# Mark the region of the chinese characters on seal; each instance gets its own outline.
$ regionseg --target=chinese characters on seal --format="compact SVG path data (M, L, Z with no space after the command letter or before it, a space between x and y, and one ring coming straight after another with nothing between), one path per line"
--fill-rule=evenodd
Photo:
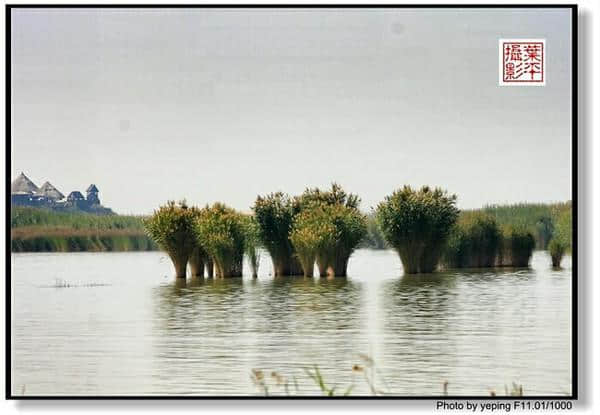
M510 85L517 86L541 86L545 85L546 79L546 64L545 60L546 52L546 44L545 39L499 39L499 85L504 86Z

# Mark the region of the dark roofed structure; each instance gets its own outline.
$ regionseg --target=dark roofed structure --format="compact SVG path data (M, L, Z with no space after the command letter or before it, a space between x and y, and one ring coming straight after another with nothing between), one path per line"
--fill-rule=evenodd
M85 198L81 192L77 191L73 191L67 196L67 200L70 201L78 201L85 200Z
M86 190L87 193L99 193L99 191L95 184L90 184L90 185Z
M38 192L39 189L22 171L19 176L11 184L11 194L32 194Z
M64 199L65 196L55 187L49 182L47 180L39 189L38 194L46 197L49 199L56 201Z

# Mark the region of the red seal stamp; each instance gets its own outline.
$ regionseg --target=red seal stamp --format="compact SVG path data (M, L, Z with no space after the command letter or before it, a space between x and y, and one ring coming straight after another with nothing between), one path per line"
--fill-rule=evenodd
M546 56L545 39L499 39L499 85L504 86L510 85L515 86L541 86L545 85L546 77L546 65L545 58Z

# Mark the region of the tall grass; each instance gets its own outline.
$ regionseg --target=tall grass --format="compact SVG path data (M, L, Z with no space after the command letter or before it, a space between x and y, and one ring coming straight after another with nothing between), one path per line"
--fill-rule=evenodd
M405 272L409 274L418 273L431 273L437 268L438 262L451 230L458 217L459 212L455 205L456 197L439 188L434 189L425 186L418 190L414 190L409 186L405 186L401 189L396 191L379 204L377 210L377 218L381 229L387 241L398 253L402 262Z
M143 216L102 215L96 215L88 213L79 212L75 213L64 212L60 212L44 209L28 207L11 206L11 228L35 226L39 227L44 226L66 227L74 229L136 229L143 230Z
M145 251L156 250L157 246L143 231L136 229L74 229L66 227L53 226L49 227L41 226L30 226L11 229L11 252L70 252L91 251L95 252L108 251Z
M11 206L11 252L59 252L82 251L138 251L155 250L159 248L146 234L143 227L143 216L124 216L112 215L100 216L81 212L77 213L57 212L45 209L27 207Z
M552 238L557 219L563 211L572 211L572 203L569 201L549 204L541 203L522 203L503 205L489 205L485 206L480 210L494 217L500 227L509 226L525 229L533 235L537 249L547 249L549 242Z

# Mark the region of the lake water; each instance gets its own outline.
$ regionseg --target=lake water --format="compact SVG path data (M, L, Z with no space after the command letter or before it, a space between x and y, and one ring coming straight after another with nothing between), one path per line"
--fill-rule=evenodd
M269 256L262 254L259 278L187 280L185 284L175 282L169 260L159 252L12 254L12 388L15 395L248 395L265 393L250 379L254 369L262 370L270 394L284 394L287 380L289 394L321 394L305 370L317 365L327 386L336 386L335 394L341 394L353 383L352 395L371 395L371 384L379 391L399 395L441 395L443 381L447 381L450 395L487 395L492 388L502 395L513 381L523 385L525 394L571 394L571 290L572 276L570 258L563 260L563 270L552 270L548 253L535 251L530 269L463 270L420 276L402 276L401 262L392 251L357 250L349 262L349 278L328 279L293 277L272 278Z

